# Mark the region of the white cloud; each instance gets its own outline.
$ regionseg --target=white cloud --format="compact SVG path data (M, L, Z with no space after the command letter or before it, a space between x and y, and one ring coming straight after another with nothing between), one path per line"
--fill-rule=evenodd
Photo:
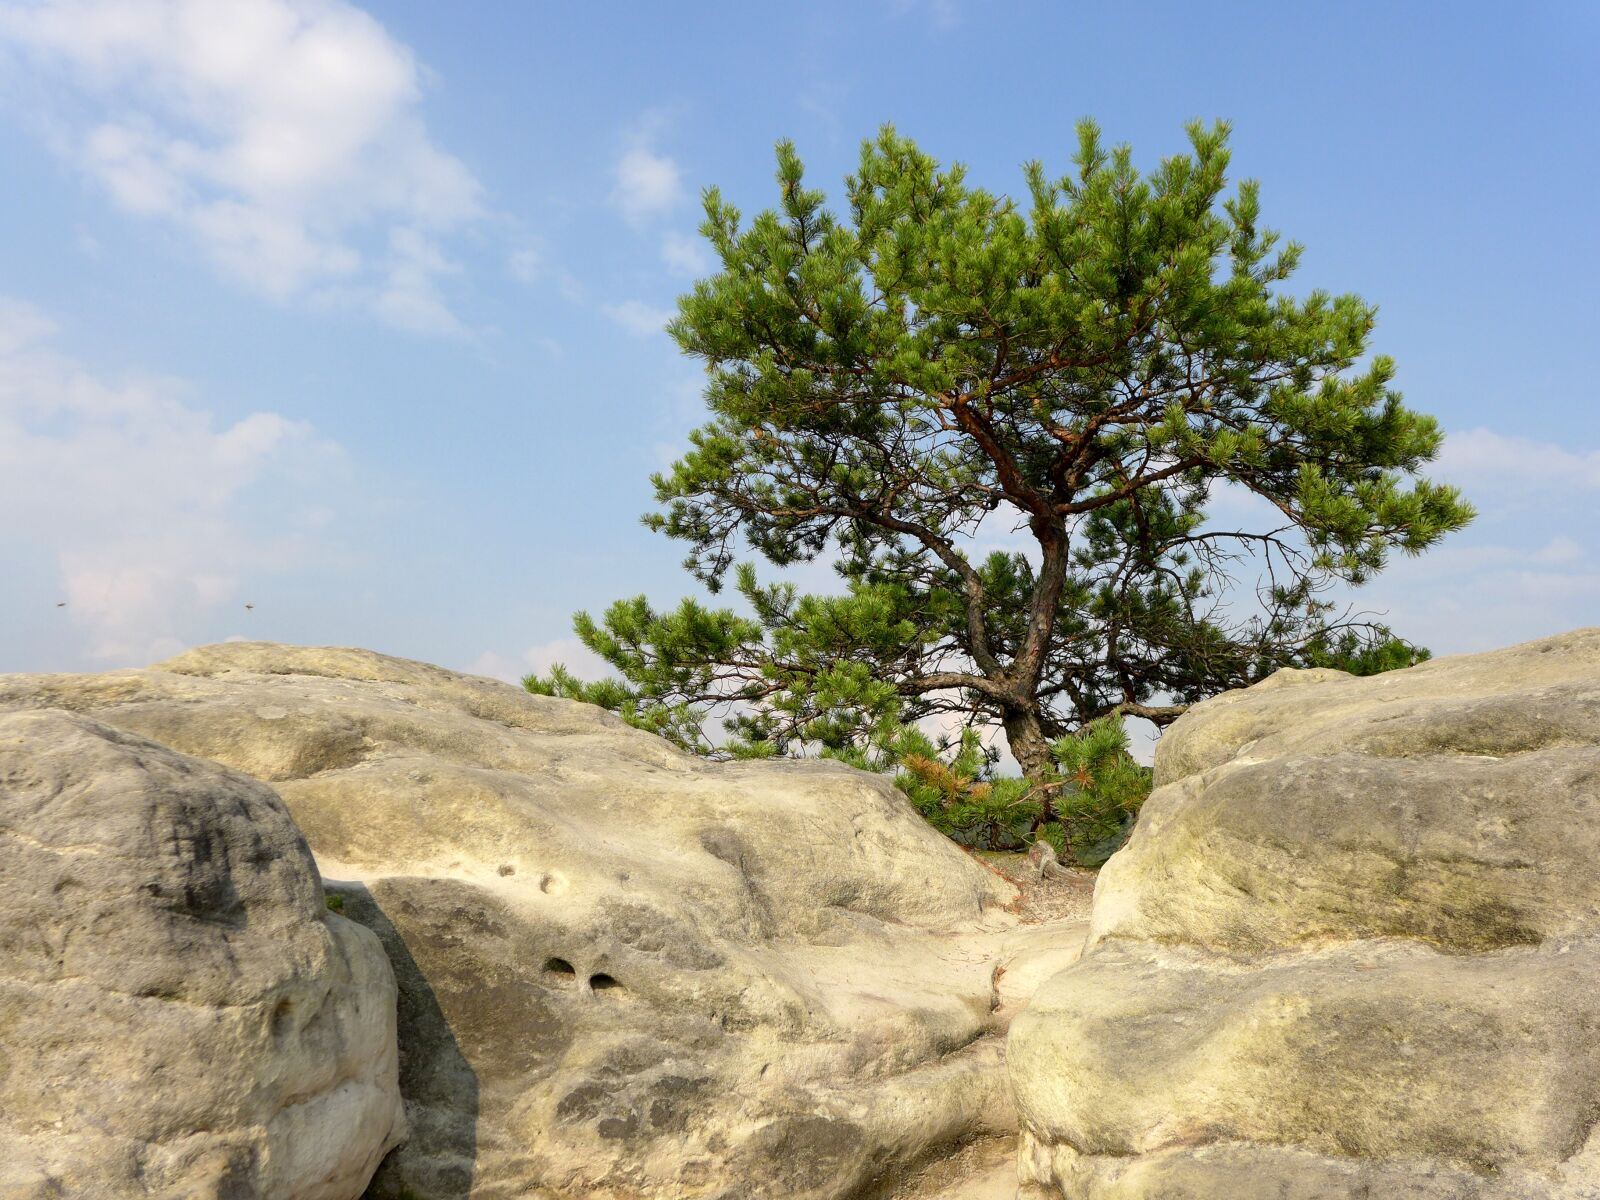
M395 228L390 235L391 254L385 282L376 302L377 309L392 325L415 332L461 336L467 330L444 303L435 286L437 276L460 272L459 265L447 258L435 244L415 229Z
M662 257L667 266L676 273L697 278L709 274L716 265L716 258L703 240L697 237L676 232L670 232L664 236L662 247Z
M898 16L925 19L936 29L942 32L951 30L960 23L961 13L957 0L890 0L891 10Z
M342 0L57 0L0 6L0 42L16 46L49 78L66 84L57 121L69 130L64 149L126 212L170 223L193 237L218 269L276 300L306 296L364 303L403 328L457 332L438 292L439 278L453 269L437 242L482 215L479 183L461 162L434 146L419 115L421 70L411 53L370 16ZM94 100L97 113L84 116L82 95Z
M661 124L660 117L647 116L640 129L629 138L628 146L614 167L614 186L610 196L611 202L630 224L638 225L675 207L683 197L682 170L673 159L657 151L652 144L654 134Z
M616 675L612 667L575 637L566 637L553 640L533 646L524 651L522 658L528 669L537 673L546 673L557 663L562 664L581 678L591 680Z
M34 305L8 297L0 296L0 355L10 355L50 337L58 330L56 324Z
M518 664L496 651L484 651L470 664L465 668L467 673L496 679L511 683L519 683L524 672L518 670Z
M1551 539L1545 546L1535 552L1531 557L1531 561L1542 564L1563 565L1577 562L1586 557L1586 552L1582 546L1571 537L1561 535Z
M263 411L226 424L184 399L182 387L169 380L105 381L45 344L54 326L34 308L0 299L0 510L6 514L0 554L12 559L23 546L43 547L55 559L63 617L82 631L84 657L140 663L172 652L203 617L223 605L242 604L245 581L298 567L311 551L314 531L327 517L313 506L319 484L341 462L338 447L318 440L308 425Z
M665 325L674 315L673 311L648 305L636 300L629 300L616 304L602 305L602 312L613 321L635 336L644 337L662 332Z
M1576 452L1555 444L1522 437L1499 434L1483 427L1447 436L1439 457L1427 473L1452 483L1503 486L1516 489L1535 488L1542 490L1600 489L1600 451Z
M575 305L584 303L586 298L586 291L582 281L569 271L563 269L557 273L556 282L562 297L570 303Z
M506 269L513 278L524 284L531 284L537 281L540 276L544 257L536 247L526 246L513 251L507 258Z
M528 673L547 674L552 666L560 662L581 679L592 680L616 676L612 667L575 637L555 639L529 647L515 660L494 650L484 651L467 670L473 673L517 683Z
M1486 650L1595 623L1600 599L1600 574L1594 567L1593 493L1600 488L1600 453L1479 428L1448 436L1439 458L1426 474L1459 485L1480 510L1474 525L1417 558L1397 554L1374 583L1350 595L1361 607L1379 607L1397 632L1425 643L1437 653L1459 653Z
M1594 623L1600 580L1593 567L1594 532L1588 514L1600 482L1600 453L1479 428L1447 435L1438 460L1424 466L1424 476L1459 486L1480 511L1472 526L1419 556L1392 553L1387 568L1361 589L1340 589L1330 597L1359 611L1374 611L1400 634L1443 654L1483 650ZM1233 486L1216 489L1211 512L1215 524L1258 529L1282 522L1265 503Z
M1573 568L1589 555L1553 561L1545 556L1549 547L1531 552L1513 547L1481 547L1494 553L1460 556L1453 563L1446 561L1444 549L1413 560L1397 560L1373 585L1354 594L1360 608L1377 607L1396 632L1430 647L1437 654L1467 653L1486 650L1593 624L1600 599L1600 573Z

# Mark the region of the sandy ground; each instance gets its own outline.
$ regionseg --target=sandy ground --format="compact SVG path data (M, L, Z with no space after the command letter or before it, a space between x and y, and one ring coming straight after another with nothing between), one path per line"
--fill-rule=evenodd
M985 1139L968 1144L951 1156L931 1163L893 1195L893 1200L1014 1200L1018 1188L1015 1160L1015 1137Z
M1065 876L1042 881L1030 866L1024 853L973 852L975 858L1017 886L1022 894L1018 911L1024 923L1031 924L1069 920L1087 920L1096 876L1094 871L1067 869Z

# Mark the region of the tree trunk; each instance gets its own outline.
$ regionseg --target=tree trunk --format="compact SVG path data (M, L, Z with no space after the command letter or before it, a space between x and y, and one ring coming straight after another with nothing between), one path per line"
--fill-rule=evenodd
M1026 779L1037 788L1042 788L1049 782L1054 762L1049 742L1037 717L1032 711L1017 709L1007 713L1002 722L1010 748ZM1046 789L1042 793L1042 809L1038 824L1043 824L1054 819L1052 793Z

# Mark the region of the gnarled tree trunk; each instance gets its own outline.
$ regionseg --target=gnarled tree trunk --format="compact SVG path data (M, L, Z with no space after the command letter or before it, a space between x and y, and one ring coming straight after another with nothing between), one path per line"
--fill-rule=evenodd
M1030 709L1019 707L1008 711L1003 719L1003 725L1010 748L1020 767L1025 778L1036 788L1043 789L1050 779L1053 763L1050 744L1037 715ZM1055 819L1051 791L1041 790L1042 810L1036 826Z

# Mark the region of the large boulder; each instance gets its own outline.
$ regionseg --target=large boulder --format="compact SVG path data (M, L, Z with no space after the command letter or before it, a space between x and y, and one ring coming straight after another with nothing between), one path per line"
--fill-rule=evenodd
M118 1200L355 1200L404 1129L397 1077L394 978L377 936L328 911L312 855L273 789L238 772L192 758L83 715L48 710L0 714L0 1196L10 1200Z
M1089 948L1081 960L1044 984L1011 1028L1009 1064L1022 1123L1023 1196L1036 1200L1340 1200L1375 1197L1421 1200L1594 1200L1600 1190L1600 878L1600 630L1586 630L1489 654L1440 660L1366 679L1331 671L1288 671L1192 708L1160 742L1156 784L1127 847L1104 867L1094 897Z
M293 812L346 914L379 934L399 978L401 1081L412 1136L379 1170L372 1197L826 1198L876 1194L949 1146L1015 1130L1000 1036L1041 953L1066 962L1082 942L1081 924L1045 934L1018 929L1015 888L930 829L886 780L834 764L785 762L705 763L595 708L364 651L230 644L200 649L148 670L81 676L0 677L0 708L62 706L271 782Z

